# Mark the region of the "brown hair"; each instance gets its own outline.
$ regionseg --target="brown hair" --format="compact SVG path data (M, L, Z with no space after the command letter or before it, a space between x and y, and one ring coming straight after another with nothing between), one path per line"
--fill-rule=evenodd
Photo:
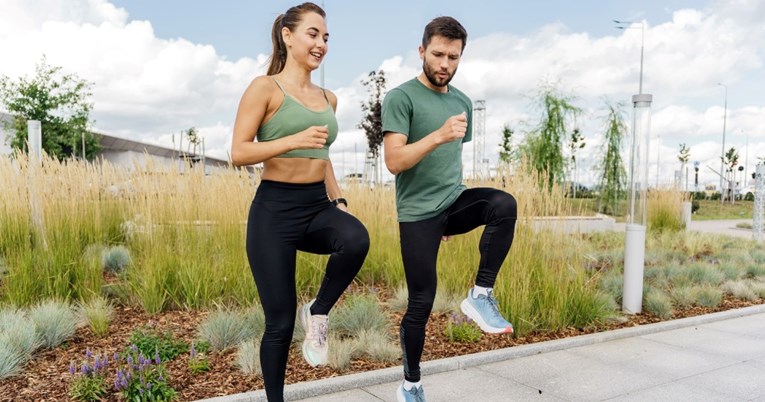
M442 16L434 19L426 25L422 40L422 47L426 49L434 35L442 36L451 40L462 40L462 48L463 52L466 45L467 33L464 27L454 18L446 16Z
M269 66L267 71L267 75L273 75L282 71L285 65L287 56L287 49L282 37L281 30L285 27L292 31L294 31L298 24L301 22L303 14L310 12L316 13L325 18L326 16L324 10L319 6L310 2L306 2L290 8L285 13L278 16L275 20L272 29L272 39L273 51L268 62Z

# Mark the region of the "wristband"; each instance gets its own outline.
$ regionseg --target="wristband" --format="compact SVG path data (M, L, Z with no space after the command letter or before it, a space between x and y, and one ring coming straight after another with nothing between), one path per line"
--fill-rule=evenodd
M331 202L332 204L336 206L341 203L344 204L347 208L348 204L348 203L346 199L341 197L333 200L331 200Z

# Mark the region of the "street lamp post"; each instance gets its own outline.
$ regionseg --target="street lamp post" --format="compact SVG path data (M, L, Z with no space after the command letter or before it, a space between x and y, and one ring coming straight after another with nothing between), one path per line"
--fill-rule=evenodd
M722 143L721 161L720 174L720 186L721 200L721 204L724 204L725 201L723 185L724 185L724 178L723 174L724 170L725 148L726 134L727 106L727 94L728 90L727 86L723 83L716 84L725 87L724 110L723 128Z
M624 30L629 29L641 29L641 44L640 63L639 86L639 90L638 94L642 94L643 80L643 71L644 49L644 41L645 23L642 21L638 22L634 21L627 21L613 20L613 22L617 24L616 28ZM632 25L640 23L639 27Z

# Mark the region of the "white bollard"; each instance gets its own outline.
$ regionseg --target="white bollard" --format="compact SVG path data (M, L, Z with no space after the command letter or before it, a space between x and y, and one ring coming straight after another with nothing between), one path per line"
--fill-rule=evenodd
M630 314L639 314L642 310L643 285L644 277L645 240L646 226L635 224L626 224L624 275L623 287L622 308L623 312Z
M765 217L765 164L760 164L756 165L755 180L755 195L753 217L753 239L759 241L763 241L763 228Z
M682 219L683 223L687 232L689 229L692 217L692 203L690 202L683 202L682 205Z

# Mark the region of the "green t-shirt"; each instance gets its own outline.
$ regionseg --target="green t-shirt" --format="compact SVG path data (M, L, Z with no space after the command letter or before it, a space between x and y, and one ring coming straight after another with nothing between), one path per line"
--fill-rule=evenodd
M414 222L424 220L435 216L451 205L465 188L462 182L462 144L471 140L472 116L472 103L466 95L449 84L447 93L441 93L431 90L416 78L402 84L388 92L383 101L382 116L383 133L393 132L406 135L408 144L419 141L442 126L449 117L466 111L468 124L466 135L461 141L454 141L440 145L411 168L396 175L396 202L399 222Z

